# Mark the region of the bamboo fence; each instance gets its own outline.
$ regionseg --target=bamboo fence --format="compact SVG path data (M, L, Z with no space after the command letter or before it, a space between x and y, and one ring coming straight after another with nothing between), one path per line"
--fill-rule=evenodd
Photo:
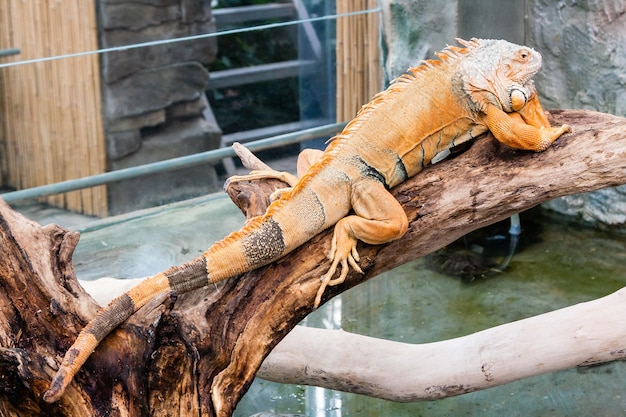
M363 104L367 103L372 97L382 89L383 78L379 37L379 13L370 13L340 18L337 21L336 33L337 41L336 46L337 122L353 119L356 114ZM337 0L336 5L336 12L339 14L375 8L378 7L378 0Z
M106 163L105 143L101 108L99 64L97 54L79 57L0 68L0 134L1 184L20 189L77 178L104 172ZM1 0L0 5L0 48L20 48L20 55L0 59L1 63L26 60L97 49L97 31L94 1L80 0ZM106 188L102 186L45 198L46 203L91 215L105 216L107 211Z

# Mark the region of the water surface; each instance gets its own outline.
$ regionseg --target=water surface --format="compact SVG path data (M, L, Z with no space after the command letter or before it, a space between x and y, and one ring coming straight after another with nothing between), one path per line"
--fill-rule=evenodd
M507 272L486 278L477 277L471 282L433 270L433 260L417 260L373 279L336 297L307 318L305 325L328 328L342 328L351 332L410 343L424 343L461 336L490 327L604 296L626 285L626 235L599 231L545 217L536 211L524 216L521 249L513 258ZM311 387L277 384L257 379L237 408L235 416L244 417L263 411L306 415L310 417L431 416L609 416L626 415L626 395L624 391L626 363L619 361L604 365L550 373L482 391L442 400L405 404L401 404ZM74 258L78 278L87 279L109 276L131 278L150 275L195 257L214 242L243 224L243 217L227 198L212 196L110 219L83 230ZM488 233L486 240L468 241L469 251L454 251L438 260L469 253L475 258L498 260L500 255L483 244L498 240L498 233L506 238L506 223L503 230ZM495 247L508 247L505 240ZM486 247L484 254L475 254L482 247Z

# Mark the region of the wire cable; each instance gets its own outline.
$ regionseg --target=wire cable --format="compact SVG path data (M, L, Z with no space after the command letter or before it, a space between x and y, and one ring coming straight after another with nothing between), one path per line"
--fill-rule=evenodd
M264 30L296 25L309 22L318 22L353 16L380 12L382 8L378 7L364 10L332 15L323 16L312 18L273 23L209 33L193 35L170 39L144 42L121 46L105 48L82 52L72 53L32 59L0 64L0 68L10 67L37 63L69 58L80 57L90 55L124 51L132 49L155 46L197 40L220 36Z

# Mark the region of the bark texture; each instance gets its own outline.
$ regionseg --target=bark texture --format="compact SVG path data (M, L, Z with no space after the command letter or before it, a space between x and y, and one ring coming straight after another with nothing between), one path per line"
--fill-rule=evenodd
M147 305L106 339L75 379L60 403L47 405L40 398L65 350L98 307L77 283L70 259L79 236L54 226L42 227L11 211L8 206L0 202L0 307L0 414L10 416L230 416L266 356L283 337L311 311L321 275L326 271L331 230L321 234L276 263L220 284L177 297L175 293ZM554 197L626 183L626 119L587 111L553 111L552 124L570 123L575 132L561 137L549 150L538 154L511 150L499 145L490 135L480 139L466 153L433 166L392 191L405 208L411 227L402 239L383 246L359 245L363 274L350 273L344 285L328 288L324 301L384 271L438 249L470 231L502 219ZM246 193L245 183L239 191ZM235 200L247 200L240 195Z

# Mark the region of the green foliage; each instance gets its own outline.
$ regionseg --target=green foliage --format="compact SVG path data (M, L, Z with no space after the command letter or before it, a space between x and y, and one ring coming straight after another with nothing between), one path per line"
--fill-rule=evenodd
M210 70L220 70L243 67L288 60L297 59L297 51L294 40L296 37L294 28L287 27L223 36L218 37L218 53L216 59L211 65Z
M213 91L209 96L212 108L221 128L225 134L295 121L299 119L298 91L299 85L297 77L285 79L246 85Z

